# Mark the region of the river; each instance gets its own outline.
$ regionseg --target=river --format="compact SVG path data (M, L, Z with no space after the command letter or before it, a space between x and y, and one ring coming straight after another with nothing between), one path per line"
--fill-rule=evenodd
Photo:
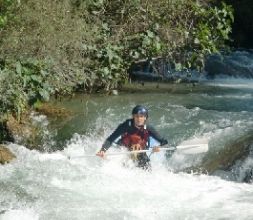
M77 156L94 154L101 146L105 139L119 123L130 117L131 109L137 104L142 104L148 107L150 114L149 120L166 139L174 146L184 140L202 138L209 140L209 152L216 152L229 142L253 128L253 80L233 79L205 80L190 93L139 93L127 94L121 93L117 96L88 95L80 95L71 100L55 101L54 104L71 110L75 115L60 128L57 134L51 134L51 130L56 129L48 126L48 119L42 116L33 116L35 120L41 122L45 127L45 134L48 138L46 143L50 148L50 141L61 143L64 149L49 153L42 153L35 150L31 151L22 146L14 144L9 144L9 148L17 155L17 159L9 164L0 167L0 220L26 219L41 220L114 219L192 219L253 219L253 185L240 182L240 173L237 179L225 179L220 176L197 175L180 172L183 168L199 164L204 154L186 155L175 153L170 159L166 159L164 153L156 153L151 156L152 172L147 172L130 165L128 167L122 166L125 156L109 157L105 160L95 157L73 158ZM114 152L120 150L113 146L109 151ZM249 157L246 164L253 164ZM68 156L74 157L68 160Z

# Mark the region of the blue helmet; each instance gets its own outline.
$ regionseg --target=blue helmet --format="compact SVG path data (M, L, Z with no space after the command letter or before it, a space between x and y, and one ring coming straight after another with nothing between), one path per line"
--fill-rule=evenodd
M141 114L146 116L147 118L148 116L148 111L146 107L139 105L138 105L134 107L132 111L132 115L137 114Z

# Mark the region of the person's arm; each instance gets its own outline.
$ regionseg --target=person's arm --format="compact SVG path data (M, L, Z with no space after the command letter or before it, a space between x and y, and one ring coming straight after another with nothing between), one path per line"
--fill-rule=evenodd
M151 137L152 137L159 142L160 142L160 146L162 146L168 144L168 143L167 139L164 138L158 133L154 127L149 125L148 127L147 127ZM160 151L159 147L154 147L153 151L155 152L159 152Z
M107 138L103 144L101 149L100 150L96 155L99 156L104 157L105 152L109 149L114 141L124 133L125 133L127 125L126 126L127 121L119 125L111 135Z

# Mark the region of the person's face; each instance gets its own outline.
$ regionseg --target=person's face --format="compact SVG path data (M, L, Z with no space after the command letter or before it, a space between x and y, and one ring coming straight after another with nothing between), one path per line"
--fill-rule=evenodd
M133 116L134 122L136 126L143 126L144 125L146 120L146 116L141 114L134 114Z

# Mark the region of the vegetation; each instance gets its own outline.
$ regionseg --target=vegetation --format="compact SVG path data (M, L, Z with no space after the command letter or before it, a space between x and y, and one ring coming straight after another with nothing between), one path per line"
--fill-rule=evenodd
M209 0L202 1L188 0L154 0L150 1L138 0L66 0L58 1L46 0L42 1L36 0L25 0L21 2L14 0L0 0L0 107L2 112L10 112L15 113L18 119L28 105L33 105L39 102L48 100L50 95L69 94L77 90L83 90L87 92L102 90L107 91L120 85L128 80L128 71L131 65L137 61L160 57L171 63L177 68L197 68L201 70L204 64L203 60L206 55L218 51L222 48L230 33L233 20L233 9L224 3L216 6Z
M253 5L251 0L240 0L242 1L234 0L226 0L227 3L233 6L234 10L235 21L232 26L233 30L234 31L230 34L233 40L230 44L234 47L239 48L237 47L246 48L253 48L253 40L252 42L253 34L253 24L252 26L253 15L252 10L253 12Z
M9 20L10 19L14 17L13 10L14 2L16 1L12 0L1 0L0 3L0 30L7 25L7 24Z

